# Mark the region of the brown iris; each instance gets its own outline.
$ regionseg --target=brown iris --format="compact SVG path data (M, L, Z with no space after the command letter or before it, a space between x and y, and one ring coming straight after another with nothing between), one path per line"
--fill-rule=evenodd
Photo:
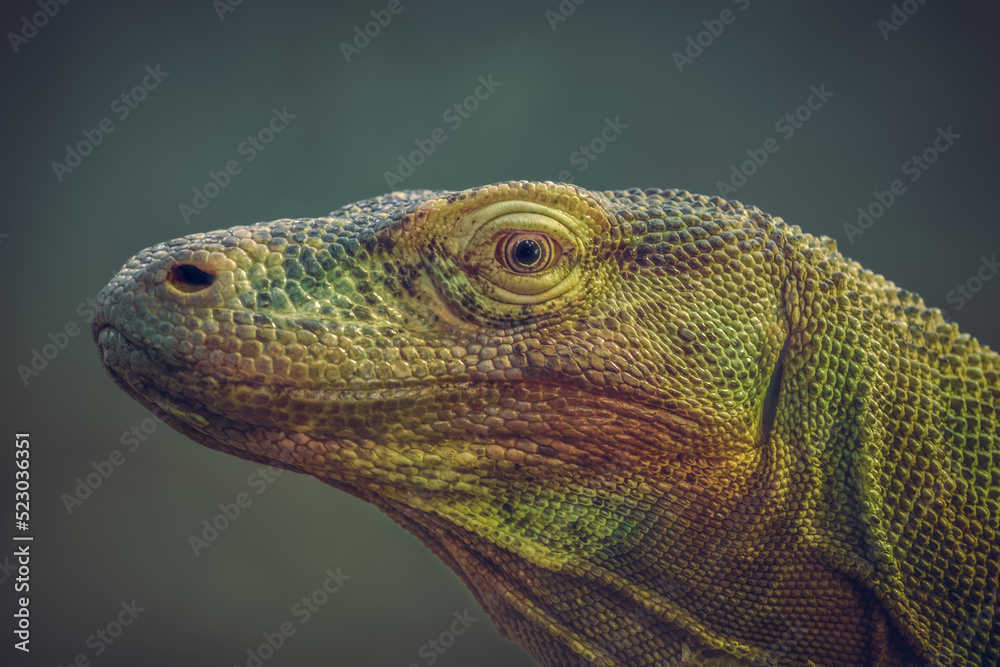
M502 239L496 246L496 258L504 267L513 272L521 274L531 274L546 270L555 264L559 257L559 246L552 241L547 235L535 232L518 232L509 235Z

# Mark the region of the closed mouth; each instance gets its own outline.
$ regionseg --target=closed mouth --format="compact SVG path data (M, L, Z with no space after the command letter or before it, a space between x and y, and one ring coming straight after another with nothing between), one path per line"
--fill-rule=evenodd
M290 421L292 414L310 414L308 429L314 432L334 433L349 426L350 413L341 409L345 406L367 406L372 413L403 409L412 410L424 400L437 403L453 400L465 402L499 390L496 383L438 377L395 386L362 386L300 387L290 378L271 378L267 383L255 378L226 376L209 368L172 361L154 348L136 343L113 325L95 317L94 331L102 362L119 386L147 407L157 412L173 414L199 429L213 423L219 426L236 425L303 430L307 425ZM698 424L685 416L629 398L591 394L592 400L615 405L615 412L658 424L666 431L673 431L679 436L698 434ZM232 396L234 388L260 389L262 393L244 406L260 406L260 411L214 406L214 396ZM167 388L165 380L176 380L178 375L184 377L192 393L178 393ZM554 393L563 388L557 382L534 380L527 383L539 389L553 388ZM507 385L522 384L523 380L503 383Z

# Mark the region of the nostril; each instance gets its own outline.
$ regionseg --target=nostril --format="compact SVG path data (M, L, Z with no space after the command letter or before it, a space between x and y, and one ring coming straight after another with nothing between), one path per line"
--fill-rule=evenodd
M182 264L174 267L169 271L167 278L168 282L181 292L194 293L201 291L211 286L215 282L216 278L213 274L205 271L192 264Z

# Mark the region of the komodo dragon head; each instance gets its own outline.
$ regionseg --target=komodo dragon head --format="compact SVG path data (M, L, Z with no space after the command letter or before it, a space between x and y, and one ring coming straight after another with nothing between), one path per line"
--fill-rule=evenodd
M823 545L823 526L804 538L801 519L824 503L800 479L803 467L785 435L815 419L788 400L786 345L803 326L807 268L837 254L828 239L814 239L752 207L676 190L589 191L572 185L517 181L453 192L407 191L361 201L317 219L289 219L188 236L148 248L130 259L102 292L93 330L102 361L119 386L179 432L212 449L313 476L375 505L421 540L465 581L500 628L546 665L654 665L701 651L764 661L790 655L861 655L870 626L885 629L847 563L857 544ZM827 532L840 534L832 511Z

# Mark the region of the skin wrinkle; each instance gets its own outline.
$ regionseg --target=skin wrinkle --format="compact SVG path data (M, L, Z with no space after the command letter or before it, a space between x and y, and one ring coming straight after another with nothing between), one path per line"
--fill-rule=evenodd
M415 535L462 578L502 631L547 666L656 664L977 665L1000 661L1000 613L995 612L1000 566L1000 358L907 292L838 254L835 244L740 203L673 190L590 191L568 184L513 181L457 192L405 191L350 204L320 219L287 219L190 236L154 246L131 258L100 295L93 328L102 361L116 384L174 428L207 447L312 476L375 505ZM549 267L529 271L501 246L513 234L532 234L559 251Z

